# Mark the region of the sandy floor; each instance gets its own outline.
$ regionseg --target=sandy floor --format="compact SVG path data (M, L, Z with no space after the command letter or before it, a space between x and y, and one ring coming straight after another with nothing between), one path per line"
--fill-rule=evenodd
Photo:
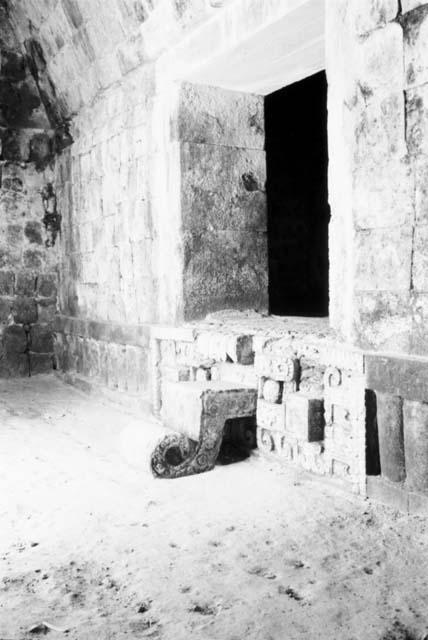
M43 621L66 631L49 630L48 637L81 640L135 638L225 640L360 639L424 638L428 630L428 586L427 523L422 519L405 517L354 498L311 476L272 467L256 458L196 477L170 481L154 480L135 463L143 458L141 435L148 426L118 409L96 403L53 377L41 377L0 384L0 640L39 637L27 630Z

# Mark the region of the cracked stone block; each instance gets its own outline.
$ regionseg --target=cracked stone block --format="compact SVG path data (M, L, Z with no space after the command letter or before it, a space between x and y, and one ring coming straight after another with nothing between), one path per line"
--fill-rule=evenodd
M309 395L298 392L287 397L286 406L286 431L295 435L297 439L306 442L318 442L324 440L324 429L325 425L324 412L324 400L319 398L314 398Z
M403 409L404 423L404 446L405 462L407 478L406 483L409 488L417 492L428 493L428 403L405 400Z
M406 468L404 454L403 413L403 401L401 397L383 393L376 392L377 404L377 414L379 441L379 448L381 472L382 476L393 482L403 482L406 476Z
M286 408L285 404L275 404L262 399L258 399L257 408L257 424L259 428L278 431L284 431L285 427L286 413Z

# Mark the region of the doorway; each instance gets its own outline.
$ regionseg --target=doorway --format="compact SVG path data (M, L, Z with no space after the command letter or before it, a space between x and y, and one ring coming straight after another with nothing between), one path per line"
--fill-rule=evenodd
M330 217L328 198L327 99L327 84L325 72L323 71L265 96L265 113L268 219L269 287L269 301L270 313L280 315L323 317L328 315L328 294L329 290L328 273L328 225Z

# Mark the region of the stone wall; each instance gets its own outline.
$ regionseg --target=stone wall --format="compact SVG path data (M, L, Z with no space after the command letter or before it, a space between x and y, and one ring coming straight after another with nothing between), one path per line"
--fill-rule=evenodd
M125 83L106 93L74 119L72 129L73 145L58 157L56 169L56 190L63 215L60 249L60 289L59 298L60 316L57 320L57 353L60 370L89 376L114 389L139 392L146 377L148 339L144 340L144 328L156 320L156 286L152 266L154 232L148 188L148 158L150 146L150 119L153 84L150 73L134 73L129 76ZM130 337L138 332L138 340Z
M426 266L427 260L426 177L427 173L426 90L428 67L426 60L426 35L428 28L428 4L419 2L396 2L391 0L359 3L342 1L327 3L327 71L329 87L330 200L333 208L330 238L331 290L331 316L333 324L345 336L365 348L423 355L428 353L425 325L427 300Z
M11 31L7 29L6 15L1 15L0 46L0 308L0 376L24 375L53 370L53 347L52 324L56 306L57 284L57 236L60 224L53 185L54 136L35 82L29 70L26 58L20 51Z
M188 84L181 87L178 121L178 137L180 145L181 169L180 189L184 260L183 279L184 319L203 317L206 313L225 308L267 310L267 221L266 210L263 100L259 96Z

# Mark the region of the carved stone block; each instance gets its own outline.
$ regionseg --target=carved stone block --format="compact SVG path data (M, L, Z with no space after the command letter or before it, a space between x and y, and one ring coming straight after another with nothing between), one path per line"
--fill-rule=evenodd
M220 448L226 421L234 418L255 417L258 390L247 387L240 387L231 383L215 381L177 382L164 381L162 387L162 417L166 426L173 430L159 442L151 456L151 467L155 476L165 478L174 478L208 471L214 467Z
M257 443L259 450L266 454L270 454L274 453L276 449L276 445L273 433L269 429L263 428L257 428Z
M259 428L263 428L271 430L284 431L285 427L285 405L281 404L275 404L259 398L257 405L257 424Z
M313 398L306 394L298 392L287 397L286 406L286 431L293 434L300 440L304 442L315 442L324 440L324 428L325 424L324 417L324 404L322 399L318 398Z
M262 392L262 396L267 402L279 404L282 399L283 383L268 378L263 381Z

